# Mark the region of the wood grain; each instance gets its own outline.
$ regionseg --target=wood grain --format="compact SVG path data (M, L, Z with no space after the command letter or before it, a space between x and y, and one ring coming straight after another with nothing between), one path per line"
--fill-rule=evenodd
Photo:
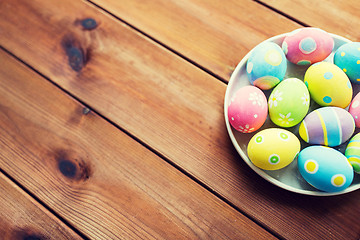
M257 44L270 37L290 31L301 26L280 15L274 13L265 7L255 2L247 0L227 0L226 3L216 0L155 0L151 1L135 0L130 1L124 0L91 0L93 2L109 11L126 22L134 26L168 47L190 59L209 71L227 81L229 80L231 74L241 58Z
M277 188L254 174L238 156L229 140L224 123L223 106L226 85L217 80L111 17L95 8L78 1L49 2L36 0L31 2L25 1L4 1L0 7L0 44L28 63L62 87L163 156L254 219L284 238L299 239L314 239L325 238L330 235L336 238L355 239L359 237L360 226L354 224L358 216L355 210L360 204L359 192L331 198L317 198L298 195ZM82 21L89 18L96 20L98 26L90 31L82 26ZM75 146L75 153L86 156L89 147L79 147L72 140L65 146ZM90 138L101 143L106 136L97 135ZM70 122L81 123L80 118L67 116ZM261 25L259 31L266 31L267 25ZM247 42L249 48L258 43ZM290 29L295 24L287 21ZM167 175L162 175L163 179L168 179ZM80 176L87 176L86 171ZM114 148L120 144L110 145ZM72 112L82 112L80 109Z
M332 33L340 35L353 41L360 41L360 32L356 30L360 28L360 2L357 0L340 1L324 0L319 0L315 1L311 0L296 0L292 1L282 0L262 0L260 1L310 26L318 27Z
M17 186L1 173L0 174L0 235L2 240L23 240L27 239L48 240L52 239L56 240L63 239L61 240L70 239L68 240L82 239L61 221L55 217L41 205L33 199Z
M16 61L0 50L0 61L2 65L0 72L0 121L1 141L0 166L56 212L91 239L270 239L275 238L246 217L217 198L212 194L116 128L72 99L50 83Z

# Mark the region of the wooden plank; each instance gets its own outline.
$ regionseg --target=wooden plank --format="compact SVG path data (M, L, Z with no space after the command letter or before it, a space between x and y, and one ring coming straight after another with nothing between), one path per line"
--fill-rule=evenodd
M329 0L319 0L315 1L311 0L297 0L293 1L281 0L262 0L260 1L308 25L321 28L331 33L337 34L353 41L360 41L360 32L356 30L360 28L360 2L357 0L337 1Z
M67 0L56 2L40 1L4 1L0 9L0 31L0 44L8 49L105 116L183 169L253 218L285 238L307 238L312 239L325 238L329 235L340 238L344 237L357 238L360 226L352 224L358 217L353 209L360 206L359 192L338 197L321 199L302 196L287 192L273 186L252 172L241 160L233 148L226 132L223 114L223 103L226 85L213 78L192 65L177 57L96 9L80 2ZM93 18L99 26L92 30L87 30L81 25L82 19ZM72 56L83 52L80 58L88 61L72 61ZM258 26L265 31L266 25ZM87 148L80 151L85 155ZM17 19L20 12L23 19ZM338 216L348 216L345 220Z
M210 238L221 239L274 239L272 235L209 192L119 130L63 93L56 87L16 61L0 50L0 128L1 132L0 145L0 166L42 201L91 239L206 239Z
M252 1L246 0L228 0L224 2L216 0L155 0L151 1L135 0L130 1L124 0L91 0L96 4L106 9L118 17L154 38L175 51L190 59L209 71L222 78L223 80L228 81L232 72L242 57L256 45L267 38L290 31L301 26L280 15L274 13L270 10Z
M46 240L55 239L53 240L66 239L73 240L82 238L74 232L41 205L33 199L1 173L0 174L0 235L2 240L22 240L29 239Z

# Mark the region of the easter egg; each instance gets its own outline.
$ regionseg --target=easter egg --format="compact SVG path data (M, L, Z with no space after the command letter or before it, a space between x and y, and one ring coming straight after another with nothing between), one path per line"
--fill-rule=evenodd
M260 88L260 89L267 90L272 88L278 84L284 78L287 68L287 64L285 56L279 45L272 42L264 42L255 47L250 54L248 61L247 59L246 69L249 80L251 84Z
M282 44L282 48L285 54L287 59L291 62L298 65L309 65L323 60L330 55L334 47L334 41L332 37L326 32L320 29L307 27L308 28L303 28L297 29L289 33L284 39Z
M248 144L247 150L248 156L250 160L253 164L259 168L266 170L275 170L283 168L290 164L294 159L300 150L300 142L296 136L291 132L284 129L276 128L268 128L257 133L251 138Z
M351 138L347 146L345 151L345 155L349 161L353 168L355 172L360 174L360 133L357 134Z
M354 175L353 169L346 157L340 152L332 148L321 146L311 146L304 149L299 153L298 158L298 168L302 176L309 184L318 189L327 192L336 192L341 191L347 188L352 183Z
M305 84L300 80L296 78L288 78L279 83L273 90L270 96L268 101L269 113L270 118L272 122L279 126L284 127L291 127L301 122L308 112L309 109L310 97L308 90Z
M343 108L346 108L349 104L352 98L352 86L348 78L344 72L338 67L335 64L327 62L320 62L310 66L305 73L304 81L308 88L311 97L315 102L321 106L335 106Z
M339 68L343 70L350 80L351 82L356 83L360 83L360 42L350 42L352 43L347 43L343 45L338 48L334 55L334 62Z
M338 107L323 107L313 111L306 116L300 125L299 130L299 134L302 139L306 142L312 144L318 144L332 147L337 146L343 143L349 139L353 134L355 129L355 125L354 120L350 113L343 109Z
M360 128L360 91L353 99L349 107L349 113L353 116L355 123L356 127Z
M236 91L234 95L231 99L228 108L228 118L231 125L238 131L245 133L249 133L255 131L261 127L264 123L266 119L268 111L267 105L267 101L266 97L262 91L258 88L253 86L245 86Z

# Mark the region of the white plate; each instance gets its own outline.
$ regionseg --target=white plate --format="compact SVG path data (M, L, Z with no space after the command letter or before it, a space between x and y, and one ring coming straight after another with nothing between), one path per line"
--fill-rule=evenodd
M279 127L274 125L268 117L263 126L257 131L253 133L241 133L232 128L228 120L228 109L229 102L234 93L240 88L244 86L251 85L248 79L246 71L246 63L251 52L251 50L240 62L235 69L228 84L225 96L224 109L226 125L229 135L234 146L242 158L249 166L253 170L262 177L272 183L284 189L294 192L302 194L320 196L325 196L338 195L354 191L360 188L360 174L354 174L354 179L352 184L346 189L344 191L331 193L318 190L307 183L300 174L297 167L297 158L288 166L280 170L270 171L263 170L252 164L247 155L247 145L252 136L259 131L271 127ZM285 78L296 77L302 80L305 72L308 67L298 67L288 61ZM335 44L333 51L328 58L323 61L333 62L333 56L335 51L343 44L351 41L338 35L330 34L333 37ZM282 42L286 35L285 33L268 39L263 42L273 42L277 44L281 47ZM297 126L290 128L286 128L299 137L298 132L299 123ZM353 97L360 91L360 85L353 85ZM343 153L344 153L347 143L347 142L335 148ZM312 100L311 102L309 112L318 107ZM308 145L301 139L302 149ZM269 90L264 93L268 97L272 91Z

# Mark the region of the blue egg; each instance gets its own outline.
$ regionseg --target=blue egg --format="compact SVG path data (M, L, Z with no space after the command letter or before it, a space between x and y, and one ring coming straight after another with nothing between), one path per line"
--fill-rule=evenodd
M267 90L272 88L276 86L279 82L283 80L287 69L287 63L285 55L280 46L275 43L271 42L263 42L254 48L250 54L249 58L247 62L246 69L249 80L251 84L258 87L263 90Z
M334 64L336 65L344 71L350 80L351 82L360 84L360 42L350 42L352 43L347 43L338 48L334 55Z
M303 177L309 184L318 189L322 191L329 192L338 192L346 189L352 183L354 175L353 169L351 165L345 156L340 152L332 148L327 147L323 146L311 146L304 149L299 153L298 158L298 168L300 172Z

